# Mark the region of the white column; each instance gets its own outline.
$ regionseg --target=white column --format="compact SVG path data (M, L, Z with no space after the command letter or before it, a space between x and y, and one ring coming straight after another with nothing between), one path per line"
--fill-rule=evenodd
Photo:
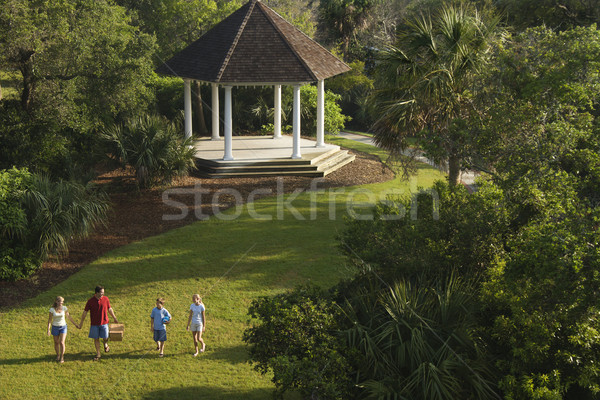
M324 138L324 98L324 80L319 80L317 84L317 122L316 120L317 128L316 136L317 138L316 147L325 147Z
M184 135L186 139L192 137L192 116L191 93L191 80L187 79L184 79L184 116L185 122L184 126L185 132L184 130Z
M212 83L212 115L212 140L220 140L219 131L219 89L218 84Z
M300 116L301 116L300 109L300 85L295 85L293 88L293 150L292 159L297 159L301 158L300 143L300 123L301 125Z
M234 160L232 153L232 86L224 86L225 93L224 116L224 131L225 147L223 160L228 161Z
M282 137L281 132L281 85L275 85L274 100L274 138L276 139Z

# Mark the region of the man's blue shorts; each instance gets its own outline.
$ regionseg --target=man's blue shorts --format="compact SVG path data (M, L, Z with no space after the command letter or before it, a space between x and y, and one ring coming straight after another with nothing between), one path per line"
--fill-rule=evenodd
M158 341L163 342L167 340L167 335L166 330L154 330L154 341Z
M92 325L90 326L89 335L88 337L94 339L107 339L109 336L109 331L108 324L103 324L105 325Z
M54 336L58 336L61 334L66 334L67 332L67 325L62 325L64 326L52 326L51 329L51 334Z

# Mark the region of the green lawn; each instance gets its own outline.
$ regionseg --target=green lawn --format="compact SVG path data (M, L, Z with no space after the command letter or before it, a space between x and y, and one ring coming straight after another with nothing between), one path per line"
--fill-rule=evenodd
M344 132L352 133L360 135L369 137L373 137L375 135L371 132L356 131L354 130L344 129ZM416 138L410 137L406 139L409 145L413 147L418 145L418 142Z
M301 193L287 207L275 197L263 199L239 209L231 209L221 218L215 217L111 251L59 285L16 308L0 313L0 398L42 399L161 399L165 398L248 399L270 399L273 388L270 378L252 370L241 336L248 323L247 306L258 296L280 293L308 280L326 287L354 274L337 250L335 236L344 226L344 217L354 206L359 215L365 215L357 203L375 199L386 191L419 186L426 187L443 176L436 170L424 164L413 182L394 181L355 188L338 188L319 193ZM93 344L87 337L89 315L81 331L70 324L64 365L54 363L53 340L45 335L48 310L55 296L61 295L75 319L79 319L85 303L97 284L103 284L120 321L126 325L124 342L113 342L110 352L99 362L92 362ZM207 308L206 353L193 359L191 334L185 331L191 295L197 292L202 295ZM158 358L149 328L149 317L155 298L160 296L167 300L165 307L174 315L168 331L165 358Z

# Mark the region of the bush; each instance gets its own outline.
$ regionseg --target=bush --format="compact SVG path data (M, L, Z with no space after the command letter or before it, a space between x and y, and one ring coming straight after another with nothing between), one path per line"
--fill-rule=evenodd
M37 270L49 254L59 252L66 253L71 240L88 235L97 223L101 223L106 216L109 206L105 195L93 191L91 185L85 186L75 182L61 181L52 182L49 178L29 173L26 169L0 170L0 280L14 280L27 277Z
M26 278L38 270L42 263L42 261L34 251L15 244L10 242L4 242L3 239L0 243L0 281L14 281Z
M187 174L189 170L195 167L194 160L195 150L192 146L192 139L183 139L179 124L171 123L165 118L154 115L145 115L138 118L130 119L123 124L110 127L103 132L102 136L108 148L108 153L124 167L128 165L135 169L137 182L140 187L150 187L157 184L168 183L176 176L182 176Z
M340 248L351 260L362 264L367 263L389 282L397 278L410 279L416 276L425 275L432 278L447 277L454 272L474 280L480 279L488 264L504 253L501 239L508 229L508 211L502 207L502 194L497 188L483 184L476 193L470 195L462 185L451 189L446 182L436 182L433 188L410 197L393 199L375 206L373 220L352 219L340 236Z
M312 136L316 135L316 125L317 87L313 85L305 85L300 88L301 104L301 130L303 135ZM328 90L325 93L325 115L324 128L326 132L333 134L339 133L345 126L345 122L352 119L348 116L344 115L338 103L342 97ZM293 102L289 101L290 113L293 108ZM291 113L287 120L292 122L293 118Z
M253 301L248 312L251 317L259 320L255 325L244 332L243 340L250 345L250 361L256 363L255 369L263 374L273 370L273 381L276 387L276 396L281 397L286 391L297 389L304 398L317 399L342 399L349 389L348 365L344 356L345 350L336 332L340 317L339 310L325 292L313 286L297 288L293 292L272 297L263 297Z
M438 279L431 281L416 278L412 283L402 279L384 284L371 273L354 278L351 291L342 285L338 289L346 299L344 308L347 328L344 333L346 344L356 355L352 363L352 374L360 391L355 398L392 399L487 399L493 397L493 377L489 368L490 363L473 329L476 323L475 313L477 298L470 285L452 276L446 280Z

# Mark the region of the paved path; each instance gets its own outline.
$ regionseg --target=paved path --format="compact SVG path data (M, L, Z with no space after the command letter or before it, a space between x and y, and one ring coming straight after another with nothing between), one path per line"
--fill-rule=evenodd
M460 178L461 183L466 186L469 191L472 192L476 190L475 179L479 174L478 172L469 170L467 171L461 171ZM346 132L340 132L339 137L363 143L374 146L376 146L372 138L367 136L360 135ZM446 169L436 164L432 161L422 155L413 153L414 151L407 150L404 154L408 156L413 156L417 161L421 162L426 163L435 167L444 172L448 172Z

